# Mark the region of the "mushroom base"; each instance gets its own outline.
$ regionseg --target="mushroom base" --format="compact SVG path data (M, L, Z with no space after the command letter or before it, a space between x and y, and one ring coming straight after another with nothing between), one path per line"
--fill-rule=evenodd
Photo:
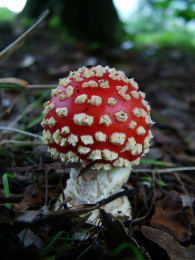
M130 175L131 169L129 168L115 168L109 171L102 170L98 171L94 170L89 170L85 173L80 176L79 175L81 168L71 169L70 178L68 179L66 187L64 191L65 198L68 202L68 206L71 207L79 206L85 204L97 203L96 202L109 197L109 196L122 191L122 185L127 182ZM131 208L130 203L126 195L122 197L118 198L107 204L102 207L104 210L115 215L127 216L131 219ZM94 210L88 220L90 222L94 222L97 218L98 220L99 210Z

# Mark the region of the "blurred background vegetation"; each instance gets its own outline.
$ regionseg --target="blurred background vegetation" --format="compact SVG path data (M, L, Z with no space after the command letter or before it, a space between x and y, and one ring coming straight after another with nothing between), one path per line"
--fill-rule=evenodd
M194 0L134 0L130 1L126 0L92 0L79 1L75 0L45 0L41 1L29 0L12 1L10 7L8 1L3 1L10 9L4 7L0 7L0 26L7 24L15 25L19 23L25 27L29 26L35 18L39 16L41 12L46 9L50 9L50 14L47 23L47 28L51 31L55 31L64 39L71 42L83 41L89 43L92 48L98 48L102 46L119 46L125 49L138 49L148 47L158 48L167 46L185 49L191 52L195 46L195 4ZM14 2L16 5L14 8Z

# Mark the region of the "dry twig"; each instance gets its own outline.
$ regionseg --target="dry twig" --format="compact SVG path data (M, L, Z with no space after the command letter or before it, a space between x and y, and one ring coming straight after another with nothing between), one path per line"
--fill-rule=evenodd
M47 10L43 12L34 24L31 26L20 36L13 42L10 44L4 49L0 52L0 61L6 57L7 57L17 50L22 44L31 31L49 14L49 10Z
M36 134L29 132L14 128L10 127L0 126L0 130L6 130L6 132L9 131L15 132L25 135L30 136L37 139L42 140L42 136L40 136Z

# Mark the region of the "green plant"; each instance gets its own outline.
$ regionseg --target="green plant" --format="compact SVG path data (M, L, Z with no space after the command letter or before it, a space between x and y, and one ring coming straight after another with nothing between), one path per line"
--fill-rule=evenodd
M55 235L52 238L44 249L42 250L41 255L44 256L46 255L49 250L53 247L57 240L64 240L65 242L63 246L67 244L69 240L70 242L72 239L67 232L66 232L62 230L60 231ZM48 259L53 260L57 258L57 253L58 253L63 249L61 248L57 250L56 249L56 254L50 257L50 258Z
M131 250L138 260L142 260L146 259L144 258L142 253L141 252L135 245L130 242L125 242L121 244L117 247L115 249L113 253L116 256L121 253L121 252L127 248L130 248Z
M5 173L4 175L3 173L2 179L4 191L5 197L8 198L10 197L10 193L9 184L8 178L15 178L15 175L13 174ZM9 208L11 208L11 204L9 203L4 204Z
M139 161L143 164L158 165L158 166L169 167L174 166L174 164L170 162L166 162L158 160L143 159L142 159Z
M155 185L153 185L153 181L152 177L146 176L141 176L140 179L141 180L147 183L150 189L151 188ZM167 187L168 186L167 183L166 183L160 179L158 179L156 180L158 184L162 187Z

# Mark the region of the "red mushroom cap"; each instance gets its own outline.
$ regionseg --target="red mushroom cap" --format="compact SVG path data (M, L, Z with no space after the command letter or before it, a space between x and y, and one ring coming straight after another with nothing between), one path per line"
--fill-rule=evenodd
M60 79L58 88L52 90L52 95L51 100L45 103L45 108L43 112L44 118L42 125L44 129L43 134L44 143L49 146L49 150L54 158L59 158L63 161L79 162L84 166L88 163L94 160L100 160L95 164L94 169L101 169L109 170L113 167L128 167L139 163L139 158L149 151L150 140L152 136L150 129L150 125L152 121L149 113L150 107L145 99L145 94L138 90L138 84L132 79L128 79L123 72L107 67L98 66L89 68L83 67L74 72L70 72L69 77Z

